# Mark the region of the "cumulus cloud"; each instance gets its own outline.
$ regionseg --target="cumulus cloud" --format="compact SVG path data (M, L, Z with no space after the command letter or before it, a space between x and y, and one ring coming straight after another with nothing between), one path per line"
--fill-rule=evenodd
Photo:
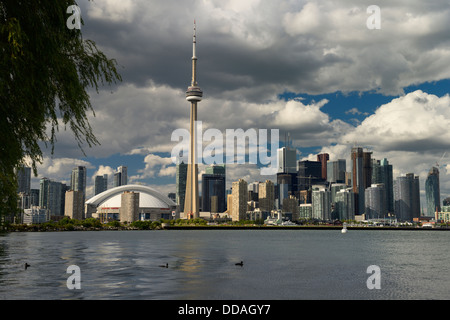
M404 96L397 98L386 104L379 107L374 114L368 117L353 131L343 136L343 141L356 141L364 145L370 145L380 151L416 151L436 153L441 150L447 150L450 146L450 134L448 130L450 123L450 97L447 95L440 97L418 90Z
M380 30L369 30L366 26L368 1L351 0L343 2L327 0L314 1L228 0L185 1L181 11L179 1L79 1L84 21L82 29L85 38L93 39L108 56L117 59L124 82L110 89L90 94L96 117L88 118L101 145L85 151L89 157L106 158L114 154L144 156L143 167L133 179L143 181L148 178L173 177L175 168L169 156L156 156L162 153L170 153L176 142L171 141L171 133L178 128L189 128L189 105L183 95L190 81L192 22L197 19L198 81L204 92L204 99L198 106L198 117L206 128L217 128L223 132L227 129L279 128L281 137L288 131L295 147L322 146L337 158L348 158L351 144L371 145L379 157L384 155L396 162L398 172L415 170L423 175L435 155L438 159L442 150L448 149L449 96L438 97L419 91L403 96L404 87L450 78L450 46L449 33L450 9L446 0L435 1L431 4L416 0L379 3L382 21ZM353 91L381 93L400 97L378 108L375 113L353 126L349 124L348 114L367 116L359 105L332 117L324 110L330 101L321 100L307 104L300 100L285 101L277 97L285 92L316 94ZM42 166L42 173L63 176L65 164L57 159L82 158L71 133L59 132L54 158L56 162ZM244 167L237 166L235 172L246 176ZM97 172L109 170L107 162Z
M38 177L32 177L32 188L39 188L39 180L45 177L52 180L65 183L66 185L70 185L72 169L78 166L84 166L88 169L92 169L95 167L89 162L84 160L71 158L58 158L44 157L41 164L37 164L37 169Z
M175 177L176 168L173 164L171 157L162 157L154 154L150 154L145 157L144 162L146 168L138 170L139 175L131 176L130 178L130 182L134 182L145 179L157 177L171 176Z

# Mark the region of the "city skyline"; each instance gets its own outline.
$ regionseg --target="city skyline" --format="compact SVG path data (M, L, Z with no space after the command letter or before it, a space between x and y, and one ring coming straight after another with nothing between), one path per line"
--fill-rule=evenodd
M441 199L450 196L450 181L448 160L445 156L449 140L446 131L450 117L448 92L450 72L447 64L440 64L449 56L448 42L440 36L446 28L449 9L438 1L432 9L419 2L401 6L380 5L383 22L380 30L370 30L365 26L367 5L356 1L333 6L325 0L316 4L300 2L277 7L270 2L252 1L240 4L233 1L192 3L191 16L176 9L173 3L166 4L134 1L91 3L79 1L83 20L82 31L87 38L92 38L110 56L117 59L125 81L115 87L90 96L97 116L89 119L102 146L84 149L88 157L83 156L69 132L59 132L54 155L45 150L43 164L38 166L39 177L31 179L35 189L42 177L71 184L67 179L74 166L87 166L87 194L92 196L95 176L107 174L110 186L115 169L121 165L128 166L128 181L158 187L166 193L175 192L176 167L170 156L170 134L175 129L186 125L189 115L184 96L185 80L190 76L189 53L193 18L197 21L200 38L202 65L199 76L207 95L199 108L200 119L206 126L219 129L278 128L281 134L290 133L292 146L299 150L298 160L316 160L317 154L328 153L331 160L345 159L350 166L349 154L353 145L370 146L375 159L387 158L393 166L393 177L412 172L420 177L421 203L425 204L424 184L429 170L439 162ZM267 180L259 175L257 165L229 165L227 169L227 188L241 177L248 182ZM304 17L308 17L311 25L303 25ZM423 24L418 24L415 18L420 17ZM199 165L199 178L204 167ZM414 37L407 29L415 30ZM150 19L143 13L152 13ZM309 43L308 38L318 40Z

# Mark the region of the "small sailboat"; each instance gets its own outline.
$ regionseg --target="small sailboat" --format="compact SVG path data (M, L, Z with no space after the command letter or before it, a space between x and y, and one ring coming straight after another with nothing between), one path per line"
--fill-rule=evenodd
M341 233L347 233L347 225L344 221L343 227L341 231Z

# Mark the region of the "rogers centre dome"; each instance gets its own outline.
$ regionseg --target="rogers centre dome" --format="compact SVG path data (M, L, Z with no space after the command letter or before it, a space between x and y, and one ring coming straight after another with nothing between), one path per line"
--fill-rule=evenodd
M86 201L86 212L87 216L91 216L96 213L119 214L119 211L122 205L122 194L130 192L139 193L139 212L142 220L164 218L171 218L173 212L178 213L176 203L169 198L158 191L150 187L141 185L125 185L109 189L93 197Z

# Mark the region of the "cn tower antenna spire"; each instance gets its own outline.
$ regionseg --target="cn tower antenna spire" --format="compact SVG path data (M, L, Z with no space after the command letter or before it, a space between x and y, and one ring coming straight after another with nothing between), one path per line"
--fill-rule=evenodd
M197 86L196 75L196 66L197 62L196 51L196 22L194 19L193 34L193 47L192 66L192 79L191 86Z

